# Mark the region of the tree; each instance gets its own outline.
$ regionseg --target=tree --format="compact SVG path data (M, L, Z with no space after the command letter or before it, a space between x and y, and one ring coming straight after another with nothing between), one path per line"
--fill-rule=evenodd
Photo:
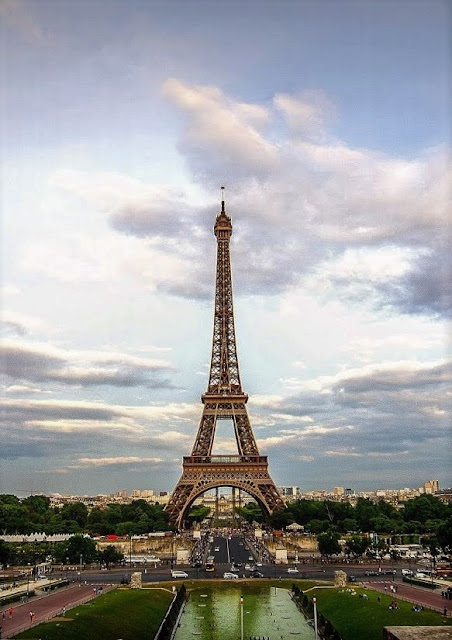
M337 554L341 552L341 548L339 544L339 539L338 534L331 530L327 532L322 533L317 536L318 547L320 552L322 556L330 557L332 555Z
M0 539L0 566L5 566L13 563L16 553L14 546L5 542L5 541Z
M112 564L117 564L124 560L124 555L117 550L113 545L109 545L101 552L99 552L99 560L107 566L107 568Z
M365 552L369 545L369 541L368 538L358 534L354 534L347 539L346 548L347 552L356 556L361 556Z
M88 510L85 504L80 502L73 502L64 504L60 512L61 516L63 520L71 522L71 527L73 527L73 522L75 522L79 529L79 530L83 530L86 526L88 518Z
M436 497L428 494L424 494L413 499L409 500L405 503L402 515L405 521L417 520L425 525L426 521L429 520L439 519L444 520L450 513L448 506L443 503Z
M446 553L452 551L452 516L442 524L438 528L436 534L437 539L438 543L442 550Z
M84 563L89 563L93 562L97 559L98 554L95 541L89 537L80 535L74 535L69 540L55 546L55 556L57 561L62 562L68 561L73 564L79 564L81 560Z

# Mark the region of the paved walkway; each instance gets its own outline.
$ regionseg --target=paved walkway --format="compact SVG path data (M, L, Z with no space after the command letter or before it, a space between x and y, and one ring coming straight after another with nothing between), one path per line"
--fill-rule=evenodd
M63 608L67 611L96 597L100 592L96 586L82 584L71 585L48 594L32 598L26 603L17 604L2 608L2 619L0 623L2 626L2 640L6 638L11 638L18 633L38 624L63 614ZM102 585L102 591L103 593L115 587Z
M441 612L446 608L448 617L452 616L452 600L445 599L441 595L441 590L433 590L427 589L417 586L413 586L407 583L393 582L388 580L382 581L363 582L369 589L373 589L392 596L394 600L401 599L415 604L419 604L425 607ZM397 589L396 594L390 589L394 585Z

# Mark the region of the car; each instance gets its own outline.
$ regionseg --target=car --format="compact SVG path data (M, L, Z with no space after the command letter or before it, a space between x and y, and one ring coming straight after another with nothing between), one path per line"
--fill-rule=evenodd
M220 547L216 546L214 550L216 551L214 552L219 552L220 551Z
M384 575L394 575L396 574L396 570L387 569L380 572Z
M226 572L223 574L223 578L226 579L238 579L238 575L235 573L230 572Z
M247 563L244 565L244 569L248 571L249 570L251 570L251 567L249 563Z
M374 570L367 570L369 571L365 571L364 574L366 576L378 576L379 574L379 572Z
M262 567L262 562L256 562L256 566L261 567Z
M264 576L261 572L257 571L253 571L250 575L250 577L257 578L263 578Z
M410 576L414 575L414 572L412 570L406 569L402 569L401 572L403 576Z
M288 573L298 573L298 569L294 567L289 567L287 570Z
M255 561L254 560L254 557L253 556L249 556L248 560L251 562Z
M188 574L186 572L178 570L172 570L171 573L171 577L174 578L188 578Z

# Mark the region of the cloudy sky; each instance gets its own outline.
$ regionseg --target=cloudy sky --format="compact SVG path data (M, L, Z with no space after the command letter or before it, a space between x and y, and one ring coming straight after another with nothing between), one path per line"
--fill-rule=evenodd
M234 228L231 244L237 342L243 388L250 396L248 410L261 453L269 456L270 471L277 485L297 485L303 490L351 487L357 490L421 486L427 479L438 479L442 487L450 486L451 367L450 330L451 305L450 131L451 19L448 0L317 1L255 0L2 0L1 9L2 238L2 385L0 493L101 493L136 488L172 491L180 475L182 456L190 454L202 410L200 395L206 390L211 351L216 243L212 227L220 206L221 184ZM227 423L218 424L216 452L237 452Z

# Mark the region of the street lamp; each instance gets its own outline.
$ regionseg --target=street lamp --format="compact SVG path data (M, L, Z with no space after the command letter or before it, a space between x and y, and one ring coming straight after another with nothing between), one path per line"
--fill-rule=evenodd
M241 595L240 598L240 622L241 634L240 636L241 640L243 640L244 636L244 632L243 615L243 595Z
M315 595L312 600L314 609L314 626L315 636L315 640L318 640L318 635L317 616L317 609L316 605L317 601Z

